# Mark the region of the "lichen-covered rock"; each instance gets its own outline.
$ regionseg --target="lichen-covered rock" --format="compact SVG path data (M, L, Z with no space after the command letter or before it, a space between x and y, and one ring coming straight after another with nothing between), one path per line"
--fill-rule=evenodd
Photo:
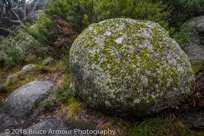
M20 73L20 77L26 76L25 75L33 70L37 65L33 64L27 64L29 65L25 65L21 70Z
M45 66L53 64L55 60L51 57L46 58L43 62L43 65L47 65Z
M119 19L114 19L106 20L90 26L80 34L73 44L70 51L70 58L71 76L78 94L79 96L89 104L94 107L109 113L130 114L138 117L156 113L166 108L182 99L192 93L194 86L194 78L191 66L187 57L178 44L173 39L169 38L168 33L158 24L148 21L142 21L118 18Z

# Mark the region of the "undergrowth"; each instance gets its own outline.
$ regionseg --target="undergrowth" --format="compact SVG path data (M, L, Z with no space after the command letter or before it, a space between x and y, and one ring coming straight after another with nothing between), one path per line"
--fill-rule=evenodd
M45 66L39 65L37 66L30 72L25 75L26 76L21 77L20 74L20 70L19 68L14 71L9 75L13 77L9 79L4 79L6 80L0 82L2 82L0 85L0 100L5 98L7 95L8 94L10 93L19 87L26 84L27 83L33 81L42 77L42 74L48 73L55 72L57 71L56 66L56 65L49 66Z
M136 125L135 126L128 134L128 136L202 136L204 133L204 132L198 131L192 131L186 127L180 122L178 120L171 117L155 117L157 118L153 118L147 119L140 123Z

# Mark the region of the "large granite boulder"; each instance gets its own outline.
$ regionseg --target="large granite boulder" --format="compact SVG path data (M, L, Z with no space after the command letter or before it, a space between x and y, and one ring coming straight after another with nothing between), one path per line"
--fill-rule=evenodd
M38 106L43 99L45 94L47 94L49 90L51 90L54 85L50 82L46 81L34 81L29 83L17 89L8 96L2 103L1 111L6 114L19 119L25 119L29 117Z
M109 19L96 24L91 25L79 35L73 44L70 51L70 58L71 76L78 95L85 101L92 106L108 113L130 114L137 117L148 115L158 112L166 108L182 99L192 93L195 83L191 65L185 53L181 49L177 42L170 38L165 30L159 25L150 21L142 21L130 19L119 18L117 19Z
M187 24L183 26L190 28L192 30L193 36L188 42L183 44L184 48L183 49L186 54L187 54L192 65L198 65L202 63L204 63L204 16L200 16L202 17L198 17L194 18L186 23Z

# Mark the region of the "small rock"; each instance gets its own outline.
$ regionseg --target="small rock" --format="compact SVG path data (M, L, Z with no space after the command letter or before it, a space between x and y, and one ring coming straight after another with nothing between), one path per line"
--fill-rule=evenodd
M29 65L25 65L21 70L20 73L20 77L22 77L26 75L27 73L32 71L36 66L35 64L27 64Z
M51 90L54 85L50 82L46 81L33 81L17 89L8 96L3 102L2 107L2 111L7 114L17 118L24 119L29 117L32 113L34 109L38 107L39 103L41 102L44 97L43 96L50 90Z
M204 128L204 110L200 110L202 111L192 113L188 113L187 116L183 117L181 120L186 126L192 129L194 129L203 130Z
M51 57L49 57L43 61L43 65L50 65L54 63L54 59Z

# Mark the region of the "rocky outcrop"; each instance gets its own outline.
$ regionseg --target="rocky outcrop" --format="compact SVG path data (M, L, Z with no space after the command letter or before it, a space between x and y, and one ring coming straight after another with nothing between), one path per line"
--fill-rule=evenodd
M133 116L139 117L152 114L160 111L166 108L182 99L192 93L194 89L194 78L191 65L186 55L175 41L169 37L167 32L159 25L150 21L141 21L130 19L117 18L119 19L109 19L90 26L80 34L73 44L70 51L70 58L71 76L78 95L87 103L92 106L108 113L129 114Z
M204 16L200 16L202 17L198 17L194 18L188 22L187 23L185 26L191 29L193 34L193 36L188 42L183 45L184 47L183 49L186 54L188 55L189 59L193 66L194 65L198 65L204 62Z
M24 119L28 118L33 114L35 109L37 109L37 108L42 100L43 100L45 94L46 94L51 90L54 85L51 83L47 81L33 81L17 89L13 92L4 100L2 104L1 111L6 114L19 119Z

